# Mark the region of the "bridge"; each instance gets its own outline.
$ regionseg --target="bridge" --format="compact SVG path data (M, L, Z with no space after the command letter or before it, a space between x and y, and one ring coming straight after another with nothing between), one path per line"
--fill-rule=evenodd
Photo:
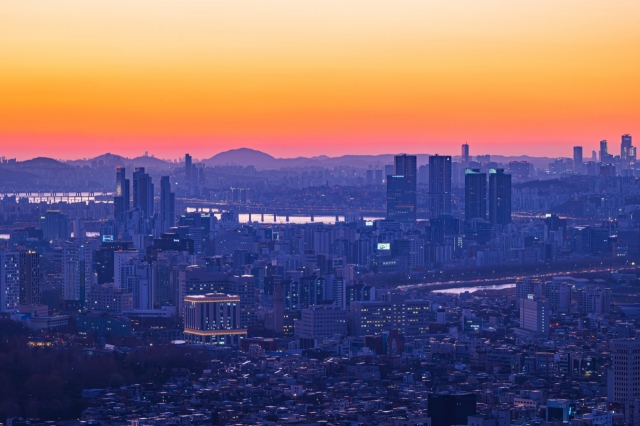
M99 191L86 191L82 192L70 191L64 191L60 192L52 191L34 191L32 192L8 192L0 193L1 198L10 197L15 197L17 200L26 198L31 203L37 203L44 202L48 203L65 202L73 203L78 202L94 201L99 202L112 202L113 196L113 192Z

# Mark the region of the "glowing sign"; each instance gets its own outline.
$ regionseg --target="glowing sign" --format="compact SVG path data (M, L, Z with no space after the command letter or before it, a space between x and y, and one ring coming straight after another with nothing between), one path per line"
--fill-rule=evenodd
M390 250L391 248L390 243L378 243L377 246L377 250Z

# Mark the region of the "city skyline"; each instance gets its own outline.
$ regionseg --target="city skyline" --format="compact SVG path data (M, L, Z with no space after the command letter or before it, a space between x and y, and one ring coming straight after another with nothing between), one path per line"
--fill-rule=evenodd
M250 147L279 157L389 152L388 145L402 145L405 152L458 153L461 144L467 140L477 152L561 156L580 144L590 152L600 139L616 141L622 133L638 134L640 78L637 72L640 5L633 1L514 4L506 1L441 3L410 1L401 4L337 3L243 2L231 4L158 2L133 7L122 1L99 3L64 0L53 5L27 1L6 5L0 39L0 142L7 156L25 158L35 151L45 156L69 158L91 157L108 150L130 157L149 150L160 157L174 156L177 146L185 146L197 158L233 148Z

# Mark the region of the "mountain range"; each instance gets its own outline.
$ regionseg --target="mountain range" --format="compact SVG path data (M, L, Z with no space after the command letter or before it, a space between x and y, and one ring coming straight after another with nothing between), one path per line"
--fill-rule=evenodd
M315 166L329 168L344 166L360 168L381 168L385 165L393 163L394 154L368 155L347 155L336 157L323 156L287 158L276 158L266 153L248 148L240 148L222 152L200 162L208 166L216 166L235 165L244 167L253 166L259 170L304 167L311 167ZM81 160L73 160L62 162L44 157L40 157L20 162L15 165L26 167L39 167L50 168L70 166L145 167L152 169L172 169L181 165L150 156L143 156L132 158L128 158L114 154L107 153L94 158ZM492 161L505 164L509 161L529 161L537 167L542 167L555 160L547 157L513 156L491 155ZM429 154L416 154L418 165L428 163Z

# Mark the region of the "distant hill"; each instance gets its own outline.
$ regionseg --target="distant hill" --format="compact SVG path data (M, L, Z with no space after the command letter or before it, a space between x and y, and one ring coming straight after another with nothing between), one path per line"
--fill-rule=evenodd
M29 168L52 169L67 169L71 167L67 164L63 163L51 158L45 157L37 157L35 158L15 163L16 167L24 168L29 169Z
M92 167L95 165L105 167L115 167L119 166L130 167L144 167L162 169L167 169L173 167L173 164L157 158L148 156L142 156L131 159L114 154L107 153L96 157L85 160L75 160L68 162L75 165L84 166L86 165Z
M263 152L247 148L240 148L219 153L208 159L202 160L202 162L208 166L236 165L245 167L252 165L258 169L269 169L280 168L279 161L272 156Z
M220 166L235 165L244 167L253 166L259 170L305 167L319 167L332 168L336 167L377 168L382 168L386 165L393 164L395 154L365 155L347 155L336 157L331 157L324 155L309 157L283 158L276 158L266 153L248 148L240 148L221 152L200 162L209 166ZM85 160L73 160L62 163L53 159L41 157L17 163L24 168L37 167L44 168L78 166L96 166L109 167L124 166L129 168L138 167L145 167L151 169L164 170L183 166L149 156L142 156L130 159L116 154L107 153L97 157ZM505 165L510 161L528 161L538 168L544 168L556 158L540 157L491 155L491 160ZM417 156L417 162L418 166L428 163L429 154L408 154ZM459 160L459 156L453 156L454 161Z

